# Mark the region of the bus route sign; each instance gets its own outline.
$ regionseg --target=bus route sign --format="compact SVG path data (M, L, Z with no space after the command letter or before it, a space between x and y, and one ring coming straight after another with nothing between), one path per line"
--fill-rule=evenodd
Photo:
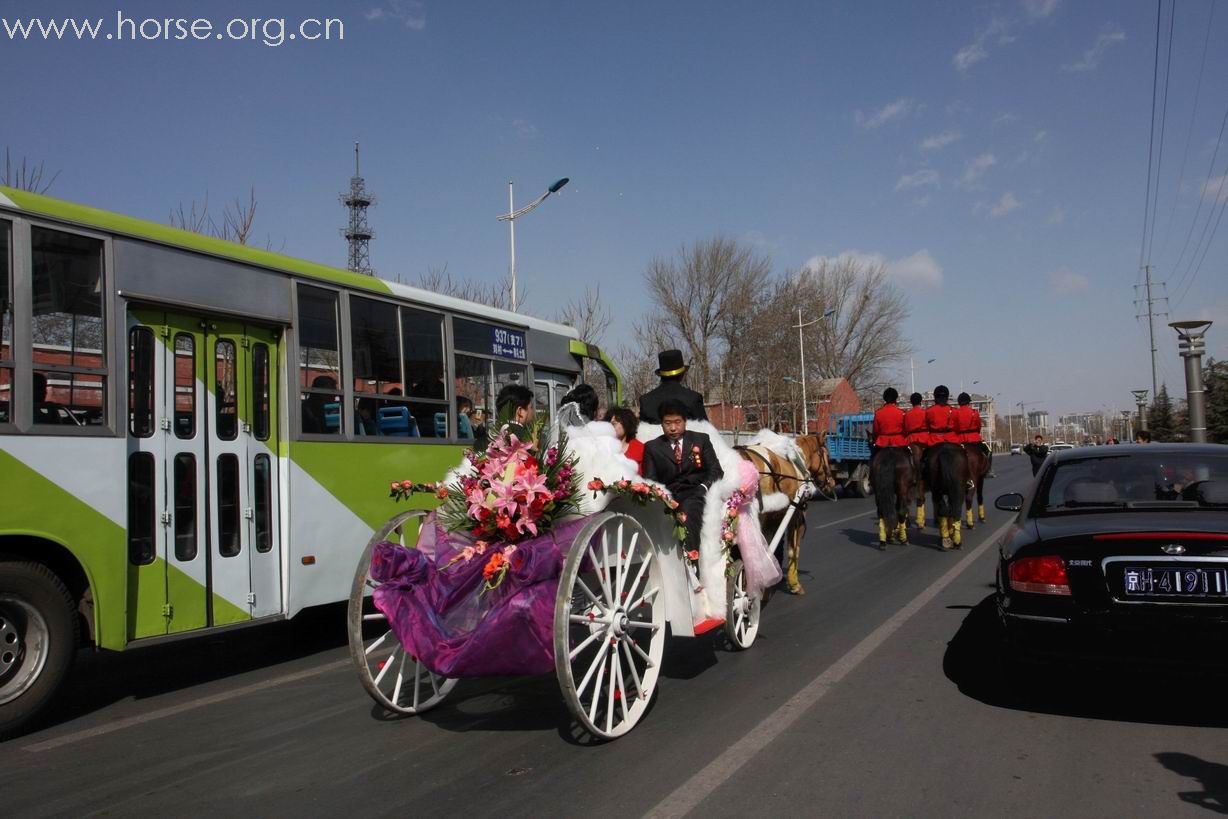
M519 361L527 361L527 355L524 332L495 326L491 326L491 354L497 357Z

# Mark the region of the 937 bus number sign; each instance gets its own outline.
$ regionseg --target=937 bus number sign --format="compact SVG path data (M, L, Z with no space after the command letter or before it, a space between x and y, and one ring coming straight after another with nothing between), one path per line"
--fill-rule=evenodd
M498 327L491 327L491 354L498 357L521 361L527 360L527 355L525 341L525 336L524 332Z

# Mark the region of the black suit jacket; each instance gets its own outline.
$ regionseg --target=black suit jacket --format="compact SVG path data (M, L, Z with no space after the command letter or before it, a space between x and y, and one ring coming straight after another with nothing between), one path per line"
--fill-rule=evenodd
M640 407L640 420L655 424L660 424L659 407L666 400L678 401L687 409L687 420L708 420L701 394L682 385L680 381L673 379L662 380L659 386L641 396L639 401Z
M680 467L675 462L671 440L664 435L647 442L644 450L643 477L665 484L672 494L680 498L690 495L701 487L709 487L724 476L710 439L706 434L687 430L682 437L683 462ZM701 466L695 464L695 450L698 446Z

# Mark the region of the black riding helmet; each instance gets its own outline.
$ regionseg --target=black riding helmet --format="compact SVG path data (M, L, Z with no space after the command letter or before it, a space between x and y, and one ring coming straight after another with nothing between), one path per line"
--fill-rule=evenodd
M965 392L961 392L957 397L957 401L959 405L967 405L971 403L971 399L969 394Z
M899 397L898 392L894 387L888 387L883 393L883 401L889 404L893 404L897 402Z
M910 396L910 404L913 406L920 406L923 402L923 396L917 392L913 392Z
M945 403L948 401L950 394L949 389L944 385L938 385L933 391L933 395L936 402L941 403Z

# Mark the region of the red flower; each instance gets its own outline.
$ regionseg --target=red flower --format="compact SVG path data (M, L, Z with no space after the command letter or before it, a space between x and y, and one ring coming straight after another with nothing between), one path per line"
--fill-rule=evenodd
M602 491L605 487L604 482L599 478L594 478L588 482L587 487L589 490L596 491Z
M698 550L691 550L687 552L687 558L694 562L699 560L699 554Z
M488 582L501 571L505 563L504 555L500 550L493 553L483 569L483 577Z
M632 484L631 489L635 494L647 495L649 492L649 488L647 484L640 482Z
M442 500L446 500L449 495L449 490L445 487L442 486L437 489L436 494L437 498Z

